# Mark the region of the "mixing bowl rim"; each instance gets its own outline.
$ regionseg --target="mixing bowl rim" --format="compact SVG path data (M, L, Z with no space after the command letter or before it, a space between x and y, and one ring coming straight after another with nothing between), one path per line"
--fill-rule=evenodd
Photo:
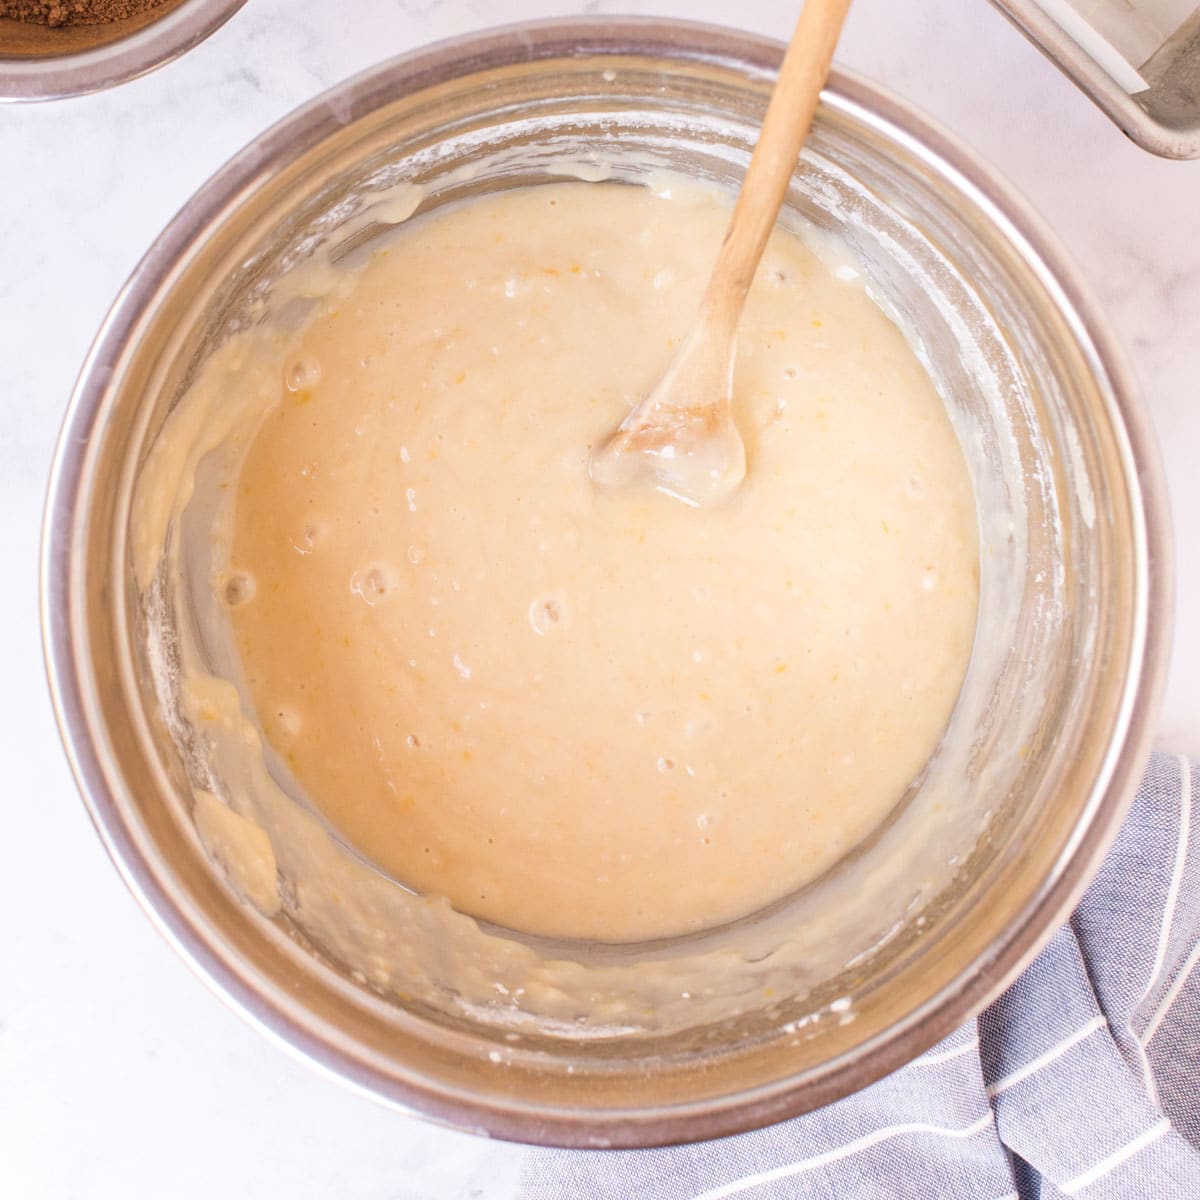
M408 52L370 68L310 101L262 133L206 182L156 239L123 288L92 344L67 409L49 480L41 556L41 621L50 692L67 756L95 828L126 883L162 935L223 1000L285 1048L369 1096L471 1132L559 1146L650 1146L729 1135L811 1110L867 1085L911 1060L990 1002L1023 969L1077 902L1116 833L1148 754L1167 663L1171 606L1170 543L1165 491L1149 422L1139 408L1130 372L1070 260L1028 203L956 139L901 98L839 67L832 74L822 102L868 119L950 177L981 207L1048 291L1113 396L1112 424L1127 481L1138 551L1131 654L1116 726L1074 837L1011 928L963 975L869 1042L802 1075L713 1098L653 1109L557 1110L500 1103L383 1070L354 1049L356 1044L276 987L248 959L238 957L173 883L169 871L146 854L120 811L121 780L102 755L103 725L92 720L90 668L73 633L84 621L71 572L81 519L80 493L91 437L111 384L111 369L191 248L224 221L227 210L288 161L374 107L373 100L419 90L432 82L530 58L611 54L723 63L766 77L777 68L784 47L773 40L709 24L651 18L594 19L579 17L522 23L468 34Z

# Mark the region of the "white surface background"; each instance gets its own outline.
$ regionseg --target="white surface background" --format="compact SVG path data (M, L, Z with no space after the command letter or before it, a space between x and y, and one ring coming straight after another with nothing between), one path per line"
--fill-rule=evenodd
M19 1200L270 1197L399 1200L510 1196L521 1150L441 1130L385 1110L314 1073L247 1028L200 984L155 933L118 880L90 826L64 762L46 693L37 621L37 542L46 475L61 414L90 339L130 269L171 215L221 163L260 130L319 91L392 52L494 23L567 13L631 11L697 17L787 37L796 9L790 0L559 3L543 0L253 0L216 35L182 60L111 93L48 105L0 108L0 671L0 760L5 766L3 831L0 835L0 1194ZM975 147L1032 200L1078 260L1133 362L1162 444L1175 513L1179 566L1179 616L1171 680L1160 727L1160 744L1200 755L1200 479L1200 164L1157 161L1131 145L983 0L858 0L838 58L916 102Z

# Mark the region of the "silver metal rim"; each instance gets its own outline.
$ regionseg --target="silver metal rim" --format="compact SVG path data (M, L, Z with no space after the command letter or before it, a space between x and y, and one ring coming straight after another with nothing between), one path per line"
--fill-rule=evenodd
M204 185L153 244L110 311L81 370L57 446L49 484L41 557L41 619L50 690L66 752L94 825L127 884L158 929L220 997L280 1044L342 1081L395 1106L491 1136L566 1146L591 1146L595 1117L580 1113L516 1111L448 1094L423 1081L399 1080L365 1061L287 998L265 987L251 965L233 956L205 924L174 902L123 821L115 797L121 783L107 776L87 714L85 664L78 661L73 634L81 615L73 609L69 566L79 511L79 477L109 382L105 365L120 356L147 302L229 196L252 192L268 175L389 95L419 90L434 78L469 73L485 58L489 65L568 55L642 52L677 55L769 73L777 69L784 47L773 41L710 25L632 18L598 21L582 18L521 24L439 43L372 68L315 99L261 135ZM1023 969L1076 904L1119 828L1147 758L1168 659L1172 588L1167 505L1156 446L1124 360L1068 258L1028 204L945 131L876 85L835 69L822 99L882 124L984 206L1066 314L1095 371L1109 380L1117 411L1113 413L1140 538L1132 659L1118 726L1074 842L1005 936L956 981L872 1043L802 1079L665 1110L614 1112L606 1116L605 1137L612 1147L651 1146L723 1136L772 1123L839 1099L902 1066L985 1006Z
M991 0L992 4L1046 57L1061 71L1137 145L1155 155L1173 159L1190 159L1200 156L1200 124L1175 128L1155 118L1148 109L1116 83L1109 75L1059 24L1036 4L1025 0ZM1140 95L1149 96L1154 92L1150 89Z
M60 99L102 90L135 79L182 55L206 39L242 7L246 0L189 0L125 38L94 49L52 57L0 57L0 100L26 101Z

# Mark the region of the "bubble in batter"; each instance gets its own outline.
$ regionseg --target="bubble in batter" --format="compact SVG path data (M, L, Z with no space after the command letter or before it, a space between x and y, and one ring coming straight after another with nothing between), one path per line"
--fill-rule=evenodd
M303 526L298 536L293 542L293 548L302 555L311 553L315 550L327 531L326 527L322 522L308 521Z
M529 607L529 624L534 633L540 636L545 636L564 626L569 619L569 609L565 593L558 590L536 597Z
M367 605L371 607L381 603L397 590L397 577L395 571L386 564L375 563L354 572L350 579L350 591Z
M313 357L301 355L291 361L285 369L285 387L289 392L297 394L311 391L321 381L321 368L319 362Z
M231 574L226 578L222 592L225 602L229 607L234 608L250 603L255 597L257 585L254 575L240 571Z

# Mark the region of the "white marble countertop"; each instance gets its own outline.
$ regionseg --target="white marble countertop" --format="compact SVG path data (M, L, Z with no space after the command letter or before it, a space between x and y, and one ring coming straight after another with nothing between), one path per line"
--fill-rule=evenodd
M206 177L261 129L322 89L392 52L490 24L574 12L638 12L697 17L786 37L796 8L779 0L555 3L541 0L252 0L218 34L180 61L113 92L57 104L0 108L0 549L8 581L0 595L4 684L0 692L0 758L7 766L5 830L0 851L0 1193L22 1200L149 1197L419 1200L509 1196L522 1151L432 1127L386 1110L313 1072L249 1029L203 987L153 930L123 887L90 827L63 758L46 693L37 620L37 543L47 470L62 411L88 344L128 272L163 225ZM1179 611L1171 679L1160 724L1160 744L1200 756L1200 400L1200 164L1157 161L1131 145L983 0L857 0L839 59L914 101L977 149L1028 196L1074 254L1130 356L1161 441L1177 527Z

